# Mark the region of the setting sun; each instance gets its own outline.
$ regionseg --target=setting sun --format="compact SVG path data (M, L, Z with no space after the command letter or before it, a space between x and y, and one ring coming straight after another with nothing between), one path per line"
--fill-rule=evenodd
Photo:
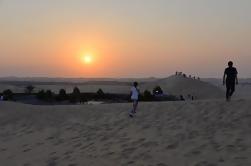
M82 58L83 62L86 64L91 64L93 61L93 56L90 54L85 54Z

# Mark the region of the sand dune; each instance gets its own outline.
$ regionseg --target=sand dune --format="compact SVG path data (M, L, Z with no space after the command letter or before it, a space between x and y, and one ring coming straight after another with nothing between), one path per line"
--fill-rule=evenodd
M239 79L239 83L240 84L236 85L236 90L234 96L238 97L239 98L249 98L250 100L251 96L251 79ZM222 79L208 78L207 79L203 79L203 80L212 84L216 86L225 91L226 87L222 85Z
M140 103L138 112L135 118L131 119L128 117L127 112L132 105L128 104L81 105L67 106L36 106L7 102L0 102L0 165L7 166L83 166L87 165L100 166L125 166L129 165L138 166L204 166L247 166L251 165L251 131L251 114L250 110L251 104L250 100L237 100L227 103L222 100L213 100L215 101L203 100L205 101L181 102Z
M146 83L141 86L142 90L148 89L148 90L152 89L156 86L160 86L165 92L176 95L181 95L186 96L189 94L194 96L198 99L220 98L224 97L224 94L223 90L209 83L197 80L194 80L190 78L185 78L181 76L170 76L170 77L163 79L159 79L158 81Z

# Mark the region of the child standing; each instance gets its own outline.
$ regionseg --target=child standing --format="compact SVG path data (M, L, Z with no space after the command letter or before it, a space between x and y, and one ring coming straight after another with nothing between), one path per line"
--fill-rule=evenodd
M131 99L133 103L133 107L129 114L130 117L133 117L134 114L136 114L136 110L138 105L139 93L138 84L139 83L135 82L134 81L133 86L131 89L131 96L130 94L131 98Z

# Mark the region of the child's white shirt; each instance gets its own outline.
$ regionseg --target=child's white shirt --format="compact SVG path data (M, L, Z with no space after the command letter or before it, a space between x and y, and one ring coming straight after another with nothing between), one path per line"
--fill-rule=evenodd
M132 87L131 90L132 96L131 94L131 99L134 100L138 100L139 93L137 88L136 87Z

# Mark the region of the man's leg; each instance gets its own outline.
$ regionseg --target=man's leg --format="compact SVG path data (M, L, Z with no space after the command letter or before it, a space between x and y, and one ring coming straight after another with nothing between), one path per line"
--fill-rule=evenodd
M226 84L226 100L229 101L230 97L230 88L229 84Z
M235 83L232 83L231 86L231 90L229 96L230 94L230 98L232 96L235 91Z

